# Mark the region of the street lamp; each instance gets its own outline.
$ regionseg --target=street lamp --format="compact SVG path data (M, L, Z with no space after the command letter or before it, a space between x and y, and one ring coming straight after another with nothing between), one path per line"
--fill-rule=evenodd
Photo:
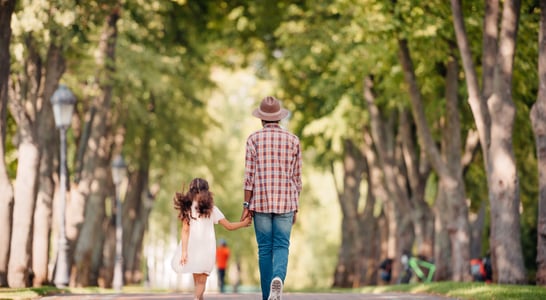
M66 234L65 222L66 218L66 193L67 179L66 156L67 149L66 138L66 131L70 125L76 99L72 92L64 85L60 85L54 93L51 99L56 127L60 130L60 208L61 206L60 219L58 249L54 282L57 287L66 287L69 283L69 274L70 270L68 256L68 244Z
M122 155L117 155L114 159L112 163L112 178L115 185L116 193L116 251L114 271L113 284L114 290L121 291L123 284L122 254L122 212L120 190L120 186L122 182L126 176L126 165Z

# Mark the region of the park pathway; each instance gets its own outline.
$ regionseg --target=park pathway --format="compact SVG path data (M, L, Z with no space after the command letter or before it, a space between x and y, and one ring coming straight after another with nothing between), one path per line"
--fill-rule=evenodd
M450 298L446 297L422 294L395 293L370 294L327 293L285 293L282 300L373 300L456 300L456 298ZM76 294L58 295L38 298L42 300L131 300L189 300L194 299L190 293L173 293L169 294L92 294ZM239 294L210 294L205 294L205 300L260 300L262 295L257 293Z

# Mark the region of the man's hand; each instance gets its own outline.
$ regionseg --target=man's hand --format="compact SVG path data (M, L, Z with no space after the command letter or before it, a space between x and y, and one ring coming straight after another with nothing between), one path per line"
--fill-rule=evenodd
M249 227L251 225L252 221L252 216L251 218L250 214L245 218L243 219L243 223L244 222L246 227Z
M244 208L241 216L240 221L244 221L247 218L251 219L250 220L249 224L246 226L250 226L252 223L252 213L248 208Z

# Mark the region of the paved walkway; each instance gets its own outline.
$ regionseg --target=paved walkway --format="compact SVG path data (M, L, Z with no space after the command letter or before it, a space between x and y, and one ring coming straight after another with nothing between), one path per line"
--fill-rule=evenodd
M284 300L354 300L358 299L365 300L457 300L454 298L450 298L438 296L419 294L395 293L369 294L324 293L286 293L282 296ZM178 294L92 294L76 294L51 296L39 298L45 300L136 300L189 300L193 299L192 295L188 293L180 293ZM242 294L210 294L205 293L206 300L261 300L261 294L256 293Z

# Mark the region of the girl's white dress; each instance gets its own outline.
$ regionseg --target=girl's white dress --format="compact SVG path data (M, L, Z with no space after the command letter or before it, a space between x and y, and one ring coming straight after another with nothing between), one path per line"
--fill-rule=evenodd
M218 221L226 217L222 213L215 205L209 218L202 217L198 217L197 208L197 202L192 203L192 209L191 213L193 218L190 221L190 229L188 241L188 253L187 262L184 266L180 262L182 251L182 241L180 241L171 262L171 266L176 273L203 273L210 274L214 268L216 257L216 242L214 224L218 224Z

